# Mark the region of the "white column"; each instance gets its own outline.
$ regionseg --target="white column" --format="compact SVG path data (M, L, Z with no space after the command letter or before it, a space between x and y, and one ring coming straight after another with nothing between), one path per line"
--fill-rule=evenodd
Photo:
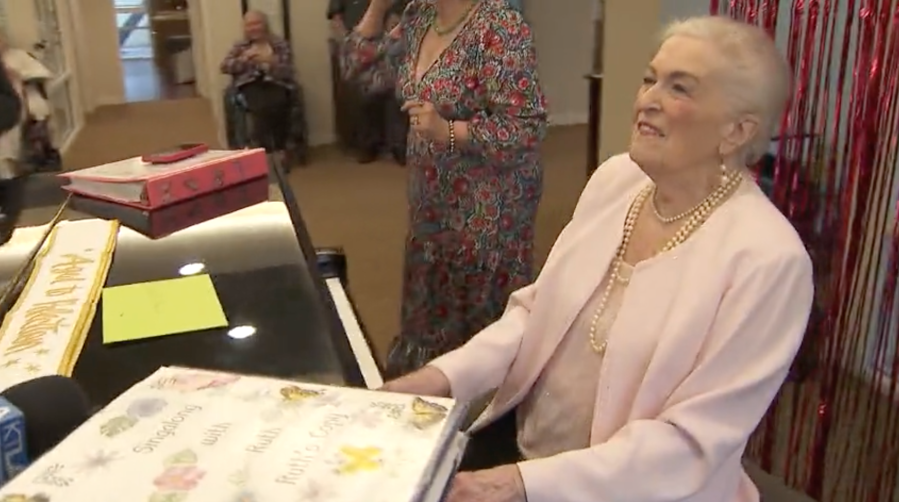
M334 112L328 40L329 32L326 14L328 0L289 0L289 11L291 42L299 80L305 92L306 110L311 145L332 143L335 139L333 116Z
M230 83L229 77L221 74L219 65L235 42L242 36L242 19L241 2L237 0L192 0L191 9L198 8L198 29L192 27L194 34L194 42L197 46L195 58L198 74L205 73L202 78L205 96L210 100L217 126L219 141L223 147L226 143L226 132L224 120L223 92Z

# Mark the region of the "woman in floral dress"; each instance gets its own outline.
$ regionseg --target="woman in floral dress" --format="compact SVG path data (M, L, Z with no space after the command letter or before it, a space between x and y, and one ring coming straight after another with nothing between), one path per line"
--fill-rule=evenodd
M542 192L542 170L538 151L546 129L545 101L539 82L531 29L506 0L410 0L398 25L386 34L382 24L392 0L372 0L367 14L345 41L340 62L347 77L359 81L366 92L375 93L395 89L411 119L407 158L408 166L409 233L406 239L401 332L391 347L386 368L389 378L415 370L435 357L456 348L500 316L511 292L531 282L535 217Z

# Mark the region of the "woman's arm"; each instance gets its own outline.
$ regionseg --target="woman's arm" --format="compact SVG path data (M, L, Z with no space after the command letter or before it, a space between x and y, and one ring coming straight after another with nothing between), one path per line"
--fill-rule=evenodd
M384 23L390 4L383 0L373 0L360 23L345 39L341 48L341 67L344 78L358 82L366 94L379 94L395 87L399 62L405 53L405 43L404 26L416 10L414 1L406 10L399 24L388 33L384 33Z
M464 148L477 151L499 160L507 159L512 162L520 150L533 150L546 135L547 115L544 96L539 81L536 56L531 30L518 11L507 10L498 25L484 35L478 85L485 85L489 101L488 108L467 122L454 123L457 143Z
M706 487L722 463L737 455L766 411L785 378L805 332L813 296L812 265L803 248L797 244L794 251L776 256L759 257L757 265L738 276L720 304L716 320L695 368L670 397L658 418L630 422L603 444L542 459L518 463L528 502L581 502L586 500L609 501L672 502L686 500Z

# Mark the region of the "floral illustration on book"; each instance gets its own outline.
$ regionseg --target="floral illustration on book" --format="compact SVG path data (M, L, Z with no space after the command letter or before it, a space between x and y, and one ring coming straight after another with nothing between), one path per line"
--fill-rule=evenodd
M243 490L239 492L233 502L258 502L259 499L251 492L246 490Z
M378 470L382 467L382 449L377 447L369 446L360 447L352 446L342 446L339 451L340 457L337 469L337 473L341 475L349 475Z
M133 401L127 408L125 414L111 418L105 422L100 427L100 433L104 436L111 438L116 436L132 428L142 419L153 417L163 410L168 405L165 400L158 398L143 398Z
M232 502L256 502L259 500L256 496L247 486L249 478L249 472L248 468L243 468L235 471L228 475L227 480L232 484L239 489L239 490Z
M42 493L39 493L34 495L14 494L10 494L0 497L0 502L50 502L50 497Z
M117 452L104 450L101 449L87 455L77 466L78 471L82 473L92 473L105 470L122 457Z
M415 428L421 430L426 430L437 424L441 423L448 416L448 410L445 406L425 400L419 397L415 397L412 402L412 413L408 422Z
M165 400L158 398L144 398L133 401L127 408L126 413L129 416L137 418L149 418L155 416L167 406L167 402Z
M240 469L231 473L227 478L229 482L238 487L242 487L246 486L248 479L248 471L245 469Z
M358 426L367 429L376 429L383 425L384 421L386 420L384 412L380 409L372 407L361 409L353 418L353 423Z
M56 487L65 487L69 486L74 482L74 478L65 475L65 466L62 464L56 463L49 466L39 473L33 482L37 484Z
M238 399L244 402L251 403L255 403L267 400L271 398L272 394L268 387L260 387L240 395Z
M297 491L298 496L296 500L306 502L321 502L327 500L335 500L336 491L333 483L323 482L322 480L309 478Z
M397 420L401 419L406 405L396 403L380 402L373 402L370 407L382 411L390 420Z
M166 376L161 378L152 384L151 387L158 390L174 391L182 393L189 393L211 389L215 389L228 386L239 380L240 376L231 374L217 373L195 372L186 371L184 372Z
M164 461L165 470L153 480L153 484L157 488L157 492L150 497L149 502L181 502L187 498L189 492L194 489L205 476L206 472L197 466L198 458L193 450L185 449L167 457Z

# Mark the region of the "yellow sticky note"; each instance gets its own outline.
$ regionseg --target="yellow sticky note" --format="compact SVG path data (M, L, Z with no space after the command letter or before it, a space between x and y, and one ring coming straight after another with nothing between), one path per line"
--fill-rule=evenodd
M174 279L104 288L102 298L103 343L113 343L165 336L227 326L228 322L209 275L204 274Z

